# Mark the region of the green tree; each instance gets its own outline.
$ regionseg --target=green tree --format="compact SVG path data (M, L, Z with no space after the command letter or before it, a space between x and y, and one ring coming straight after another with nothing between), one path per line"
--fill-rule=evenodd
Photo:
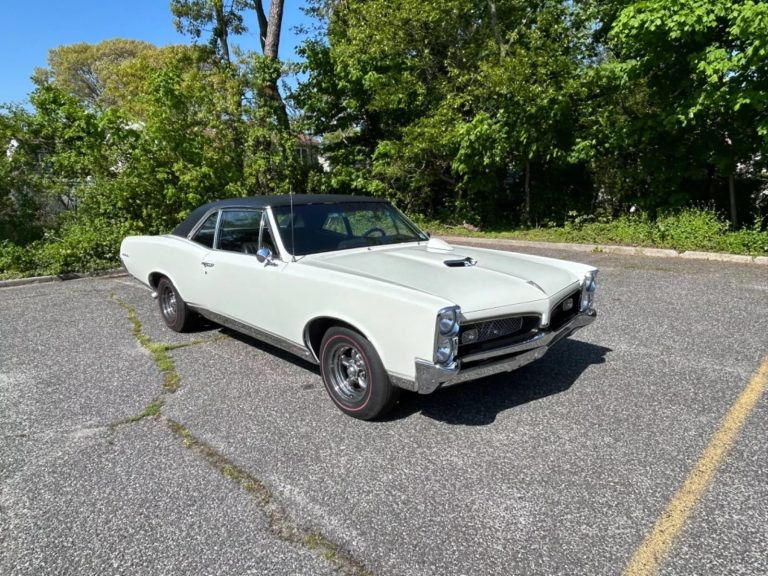
M31 183L31 158L28 151L20 142L30 120L30 113L22 108L10 107L0 110L0 242L7 241L17 244L24 245L42 236L42 213L44 206Z
M313 4L312 12L325 19L327 38L311 38L301 49L307 61L308 80L297 90L296 99L314 130L329 136L327 150L334 167L329 179L334 188L390 195L412 209L433 213L443 211L465 219L491 218L499 215L499 205L519 203L524 220L531 213L531 167L566 162L573 137L566 127L573 122L573 99L578 92L581 49L586 37L583 22L577 18L572 3L547 0L532 2L457 1L428 2L371 0ZM520 189L522 200L513 199Z
M635 147L634 158L652 180L662 176L656 190L676 190L688 178L725 178L729 181L732 223L737 224L735 177L739 165L758 163L768 150L768 4L746 0L687 0L681 1L653 0L651 1L603 4L605 41L610 55L604 66L604 73L614 88L620 86L624 92L640 90L645 99L643 105L633 109L622 127Z
M61 46L50 50L48 54L48 68L36 68L33 79L37 86L51 84L71 95L91 105L105 107L114 106L120 104L115 84L115 74L122 63L132 60L142 54L156 49L152 44L136 40L115 39L93 44L81 43Z
M268 13L264 9L262 0L234 0L228 3L221 0L172 0L171 9L174 15L177 30L198 39L207 31L210 35L209 44L220 60L227 65L232 62L229 36L246 33L245 14L252 9L257 19L262 57L252 53L243 55L246 67L258 70L259 83L249 86L257 95L270 103L270 107L280 128L284 130L289 130L289 119L285 104L278 88L278 82L283 73L279 57L279 49L282 26L284 0L271 0ZM254 64L254 60L264 60Z

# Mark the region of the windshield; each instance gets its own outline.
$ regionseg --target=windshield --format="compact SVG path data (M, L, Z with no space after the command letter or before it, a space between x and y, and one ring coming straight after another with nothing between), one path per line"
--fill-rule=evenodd
M279 232L285 247L293 255L305 255L361 247L421 241L427 241L428 237L393 207L387 203L371 202L350 202L344 203L297 205L293 207L293 219L290 206L283 206L272 208L279 226Z

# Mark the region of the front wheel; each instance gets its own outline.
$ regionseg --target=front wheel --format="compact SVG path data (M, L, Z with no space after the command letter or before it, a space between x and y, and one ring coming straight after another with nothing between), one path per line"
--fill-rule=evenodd
M322 378L327 391L334 403L346 414L362 420L370 420L385 413L393 407L399 397L399 388L392 385L377 353L369 341L358 333L345 328L333 327L326 332L321 345L320 354L320 363Z

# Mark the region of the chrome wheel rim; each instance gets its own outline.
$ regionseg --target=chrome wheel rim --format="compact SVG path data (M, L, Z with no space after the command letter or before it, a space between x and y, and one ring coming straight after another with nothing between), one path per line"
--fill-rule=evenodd
M177 312L177 304L175 292L171 287L167 286L162 290L160 297L161 310L165 319L172 323L176 320Z
M368 387L368 380L367 367L363 356L359 350L348 344L337 344L331 352L329 366L329 379L334 391L338 397L349 403L358 403L365 397Z

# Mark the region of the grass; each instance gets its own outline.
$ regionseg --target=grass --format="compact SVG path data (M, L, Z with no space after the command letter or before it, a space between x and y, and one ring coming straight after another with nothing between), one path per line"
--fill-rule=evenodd
M194 452L220 473L250 495L265 513L270 531L281 540L302 546L319 554L332 565L337 573L352 576L373 576L364 565L331 541L319 534L306 531L294 523L274 500L271 492L264 483L244 469L236 465L216 450L193 435L188 428L181 423L166 417L164 419L172 433L180 439L184 447ZM123 425L136 423L146 418L161 417L165 396L176 391L180 385L181 379L169 351L228 338L222 334L210 338L198 339L187 342L168 344L155 342L143 332L137 310L113 293L110 297L126 311L134 337L151 355L158 369L164 376L163 391L159 397L151 402L142 413L110 425L113 431Z
M520 229L497 227L486 229L481 232L469 230L462 226L450 226L434 221L419 221L420 225L434 234L492 238L505 238L534 241L651 247L674 249L680 251L698 251L721 252L754 256L768 256L768 230L762 230L762 221L750 227L731 231L728 224L720 215L710 208L689 208L676 213L663 215L653 220L644 215L626 216L611 220L573 214L563 226Z
M184 447L191 450L206 461L215 469L253 497L266 515L270 531L279 539L293 544L302 545L308 550L321 554L324 559L332 564L337 573L350 576L374 576L362 564L331 541L318 533L309 532L294 523L275 501L272 494L266 485L241 467L237 466L216 450L194 436L186 426L179 422L167 418L168 426L173 433L182 440Z
M653 219L644 214L623 216L615 219L571 213L564 225L529 228L517 228L501 225L486 227L480 232L412 215L413 219L423 228L437 235L443 234L492 238L506 238L536 241L667 248L683 251L720 252L753 256L768 256L768 232L763 221L758 220L753 226L732 231L723 216L710 207L685 208ZM120 244L115 237L106 245L99 239L99 235L90 235L85 241L66 244L37 242L23 248L0 240L0 280L4 280L44 275L103 270L117 267L116 250L110 246Z
M137 341L149 352L158 369L163 376L163 388L166 393L172 393L179 389L181 379L174 361L168 352L175 350L204 343L217 341L228 337L222 334L209 338L197 339L181 343L170 344L155 342L143 332L141 323L135 309L112 293L112 297L127 313L128 319L132 327L132 332Z

